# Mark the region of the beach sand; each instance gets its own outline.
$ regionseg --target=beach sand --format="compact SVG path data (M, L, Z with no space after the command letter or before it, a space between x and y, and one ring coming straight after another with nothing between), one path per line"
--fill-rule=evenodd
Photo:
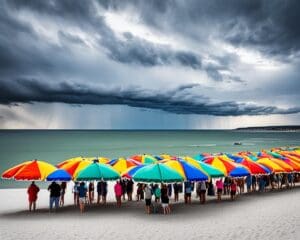
M87 206L85 214L80 214L79 209L72 206L72 194L69 187L66 196L66 206L62 208L56 213L48 213L48 201L49 193L45 190L41 190L38 201L38 211L30 214L27 209L27 197L25 189L1 189L0 220L0 239L7 239L161 239L165 240L172 239L300 239L300 187L289 190L283 190L258 194L246 194L239 196L237 200L233 202L227 199L218 204L214 199L210 199L205 205L200 205L195 196L192 204L187 206L182 202L172 205L172 215L153 214L147 215L144 210L144 202L125 202L120 209L116 209L112 191L108 197L110 202L105 206Z

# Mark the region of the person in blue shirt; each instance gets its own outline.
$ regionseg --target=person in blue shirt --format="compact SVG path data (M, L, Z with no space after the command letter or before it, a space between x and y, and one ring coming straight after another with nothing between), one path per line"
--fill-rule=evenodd
M84 212L84 208L86 200L87 191L87 187L86 187L84 182L81 182L79 186L78 187L79 204L80 208L80 212L82 213Z

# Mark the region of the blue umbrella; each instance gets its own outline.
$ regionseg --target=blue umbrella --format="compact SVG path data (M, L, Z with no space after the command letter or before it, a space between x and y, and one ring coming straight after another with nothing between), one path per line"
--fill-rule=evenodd
M66 170L62 169L58 169L56 170L47 176L46 180L49 181L69 181L73 178L72 177Z

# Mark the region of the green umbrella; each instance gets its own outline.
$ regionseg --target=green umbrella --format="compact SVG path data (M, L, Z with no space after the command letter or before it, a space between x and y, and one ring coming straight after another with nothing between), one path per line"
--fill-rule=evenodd
M202 170L206 173L212 178L224 177L224 173L216 168L208 164L201 161L196 160L190 157L184 157L183 159L190 164Z
M141 182L162 182L166 183L175 182L181 182L184 180L182 176L174 170L171 168L161 163L154 163L156 164L149 165L142 168L137 171L133 176L134 181Z
M95 162L95 163L89 165L80 171L79 172L76 177L75 180L80 181L102 180L115 180L120 178L120 174L110 166L109 166L105 164Z

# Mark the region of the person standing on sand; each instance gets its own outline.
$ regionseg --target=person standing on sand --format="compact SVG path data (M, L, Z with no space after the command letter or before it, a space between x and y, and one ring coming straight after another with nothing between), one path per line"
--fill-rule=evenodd
M250 175L249 174L246 178L247 192L248 193L252 192L251 191L252 181L252 176Z
M166 185L164 184L162 184L161 189L161 202L163 210L164 215L166 214L170 214L171 212L171 211L169 203L168 190Z
M94 183L92 180L89 184L88 188L88 192L89 204L92 204L94 200Z
M206 200L206 192L207 186L206 188L206 183L205 181L201 181L200 184L200 204L205 204Z
M126 188L127 195L128 201L132 201L132 197L133 189L134 184L132 180L131 179L127 181Z
M49 192L50 190L50 211L52 211L53 205L54 203L55 205L55 210L57 210L59 206L60 194L61 188L59 184L58 184L54 181L49 185L48 190Z
M80 211L82 214L84 211L85 203L86 201L87 189L84 182L81 182L79 186L78 187L78 196Z
M207 192L208 196L215 196L214 184L213 183L211 178L208 183L208 188Z
M161 190L158 185L159 184L155 184L154 187L154 192L153 190L155 198L155 202L160 202L161 194Z
M114 187L115 195L117 203L117 207L121 207L121 198L123 193L122 190L122 186L120 182L121 181L117 181Z
M221 201L221 197L223 190L224 185L223 184L222 178L220 178L220 179L216 181L217 195L217 199L219 203Z
M191 204L191 200L192 186L190 181L186 181L185 183L184 181L184 193L185 203L187 204Z
M61 188L60 204L60 206L64 206L64 198L66 190L67 185L66 182L62 182L60 186Z
M107 189L107 182L105 181L101 181L102 187L101 188L102 192L101 196L102 194L102 203L105 204L106 204L106 198L108 190Z
M120 183L122 187L122 192L123 200L125 201L126 190L127 182L125 179L122 179L121 178Z
M38 197L38 193L40 190L38 186L36 185L34 181L33 180L30 186L29 186L27 190L29 203L29 209L30 213L32 211L32 207L33 207L33 211L37 210L36 209L36 202Z
M102 185L101 181L98 181L97 184L97 204L100 204L100 202L102 194Z
M177 183L175 183L173 184L174 194L174 201L177 202L179 197L179 187Z
M235 200L236 198L237 184L235 180L236 179L232 179L231 186L230 184L230 188L231 192L230 190L231 200Z
M79 184L80 183L76 182L75 181L73 189L74 203L75 206L78 206L79 204L78 190Z
M151 213L150 209L152 196L152 192L149 186L147 185L149 184L146 184L144 189L145 195L146 212L146 213L150 214Z

